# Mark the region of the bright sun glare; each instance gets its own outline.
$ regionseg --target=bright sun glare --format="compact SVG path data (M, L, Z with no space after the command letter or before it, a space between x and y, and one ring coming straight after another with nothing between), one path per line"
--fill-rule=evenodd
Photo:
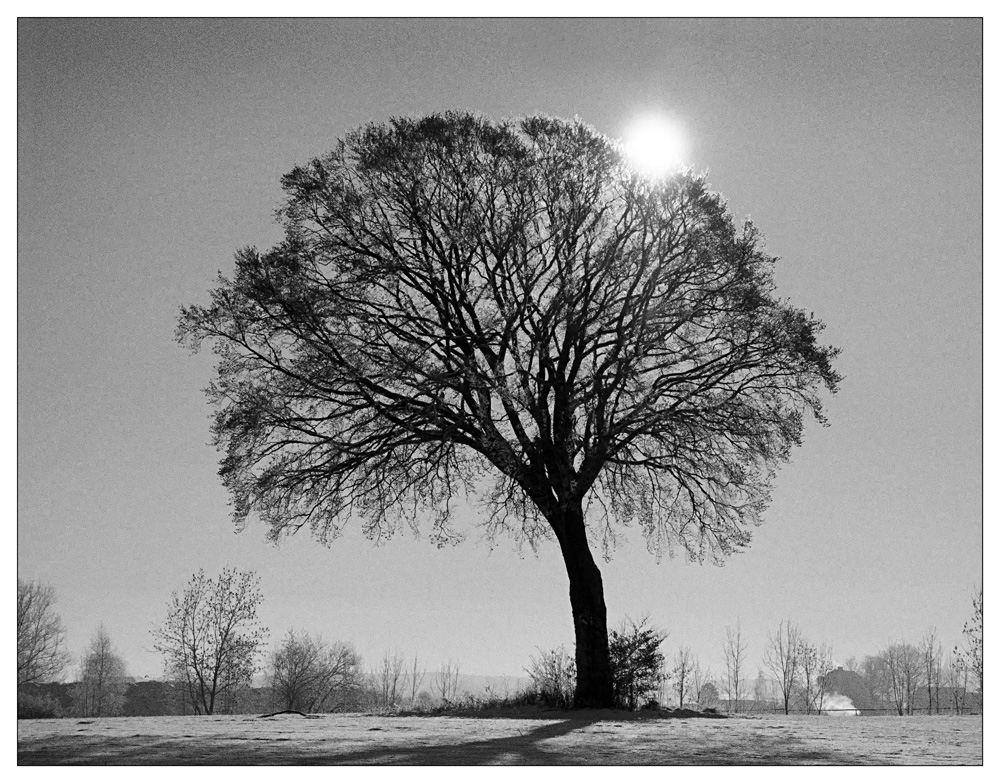
M647 115L637 119L629 126L624 139L626 152L633 163L646 176L658 178L674 172L682 166L685 153L683 135L678 126L660 115Z

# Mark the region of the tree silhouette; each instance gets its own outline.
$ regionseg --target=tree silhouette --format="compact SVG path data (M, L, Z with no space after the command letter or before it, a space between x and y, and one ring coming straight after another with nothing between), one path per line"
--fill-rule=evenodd
M955 653L965 666L974 672L979 682L979 691L983 692L983 591L981 586L973 597L973 618L963 625L963 645L955 648Z
M69 661L65 646L65 629L60 617L54 610L55 593L52 587L39 581L17 579L17 687L28 684L41 683L59 679Z
M798 626L789 619L779 622L778 630L768 634L765 664L777 680L781 691L784 714L789 714L792 696L798 684L801 665L799 657L803 637Z
M805 412L821 417L820 386L835 390L834 350L816 345L820 322L773 296L772 259L760 251L758 232L748 223L738 227L702 178L685 173L663 180L644 179L625 160L620 146L582 123L541 117L498 123L453 113L367 126L343 138L333 151L283 178L285 239L270 251L240 250L233 279L220 277L210 305L183 308L177 336L194 350L207 338L221 359L209 395L219 407L213 429L238 527L253 513L269 525L272 539L307 527L323 542L337 536L351 517L361 518L365 535L377 540L428 515L438 545L461 538L453 522L453 498L463 493L483 502L485 529L533 546L554 535L567 568L576 639L578 705L612 704L606 609L595 547L610 555L618 526L638 523L657 557L681 547L691 558L721 558L746 546L767 502L771 472L800 440Z
M78 715L85 717L103 717L120 715L123 711L128 681L125 660L114 650L110 635L102 624L98 629L81 661L80 679L73 689L75 710Z
M634 711L653 694L665 679L664 656L659 648L668 634L648 625L648 617L637 622L626 618L619 629L610 631L609 648L613 678L613 689L616 707Z
M216 579L206 577L203 570L194 574L181 594L172 593L165 624L151 632L154 638L154 648L163 655L166 671L176 678L183 689L188 702L196 714L213 715L240 688L249 685L258 667L257 659L268 630L259 624L257 611L263 600L256 573L225 568Z
M312 712L332 709L336 704L338 695L343 699L344 692L358 685L362 680L360 656L351 645L339 642L327 643L321 637L302 632L291 631L271 655L269 671L274 708Z

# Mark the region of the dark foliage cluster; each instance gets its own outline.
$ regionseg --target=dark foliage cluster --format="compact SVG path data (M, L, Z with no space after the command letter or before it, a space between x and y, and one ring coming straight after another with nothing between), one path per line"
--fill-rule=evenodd
M668 635L650 626L647 617L638 622L627 620L609 634L609 645L614 691L614 707L632 711L640 708L659 707L654 697L667 675L664 668L665 658L659 647ZM533 686L523 695L542 705L561 708L573 708L576 674L574 658L563 647L547 651L539 651L539 656L531 658L531 665L526 669Z
M609 647L613 677L615 707L632 710L650 703L664 678L664 656L659 647L668 635L649 626L647 618L637 623L627 619L619 629L610 631Z
M221 360L211 396L221 406L213 430L225 456L221 470L241 525L252 510L269 523L274 537L308 526L324 541L338 535L348 517L362 517L370 537L392 535L396 521L429 509L437 541L454 539L450 500L463 488L490 502L490 530L505 529L531 542L549 534L561 502L585 499L597 538L613 543L613 522L639 522L657 553L679 542L694 556L728 553L743 546L766 501L769 472L799 440L805 410L821 415L816 386L836 387L832 350L815 343L821 323L773 297L772 259L760 252L758 233L748 224L738 228L702 179L684 174L655 184L635 174L616 145L583 124L538 117L496 125L469 115L452 114L369 126L346 137L333 151L284 177L286 239L270 251L241 250L234 279L220 278L210 306L185 308L178 333L192 348L209 339Z

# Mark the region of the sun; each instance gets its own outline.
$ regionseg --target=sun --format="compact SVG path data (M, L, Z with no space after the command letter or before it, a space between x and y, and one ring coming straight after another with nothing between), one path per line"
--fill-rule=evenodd
M633 165L645 175L652 178L661 178L678 170L683 166L686 153L684 135L679 126L660 115L651 114L640 117L633 121L627 129L624 140L626 152Z

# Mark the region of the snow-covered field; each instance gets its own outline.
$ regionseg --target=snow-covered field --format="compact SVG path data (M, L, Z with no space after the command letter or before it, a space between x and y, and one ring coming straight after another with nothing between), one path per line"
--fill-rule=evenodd
M621 713L551 713L542 718L395 717L339 714L307 717L289 714L267 718L247 716L160 717L18 721L18 764L159 764L182 765L313 764L539 764L601 765L606 764L903 764L970 765L983 764L982 717L904 717L765 716L722 719L695 718L639 719Z

